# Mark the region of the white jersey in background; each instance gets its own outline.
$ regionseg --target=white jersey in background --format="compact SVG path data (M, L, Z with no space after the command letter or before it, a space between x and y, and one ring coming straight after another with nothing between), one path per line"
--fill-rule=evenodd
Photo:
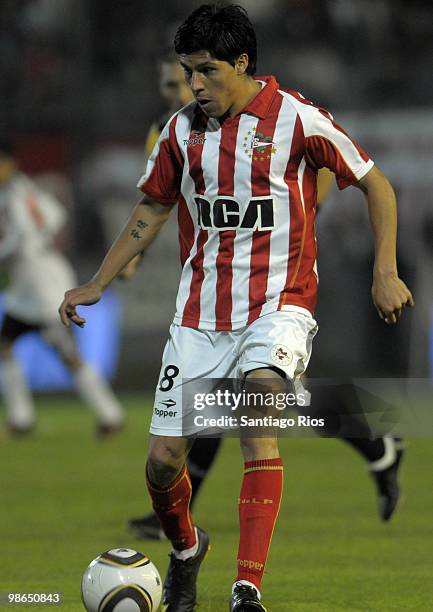
M9 272L10 283L5 292L5 310L9 315L29 323L43 323L58 320L58 307L66 290L76 284L75 273L67 260L55 247L56 236L66 221L66 213L61 204L51 196L39 189L36 184L21 173L16 173L9 181L0 187L0 266Z

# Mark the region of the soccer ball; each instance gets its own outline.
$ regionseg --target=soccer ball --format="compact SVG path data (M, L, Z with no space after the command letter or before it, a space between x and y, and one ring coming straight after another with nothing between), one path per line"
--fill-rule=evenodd
M82 583L82 599L87 612L155 612L159 608L162 592L161 579L158 571L154 564L144 555L132 549L124 548L116 548L103 553L93 560L84 572Z

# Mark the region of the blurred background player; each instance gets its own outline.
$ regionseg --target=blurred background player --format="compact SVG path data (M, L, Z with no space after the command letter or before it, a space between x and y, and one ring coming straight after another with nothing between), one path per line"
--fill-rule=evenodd
M148 159L160 135L163 128L171 116L181 108L192 101L193 97L190 89L185 80L184 73L174 52L167 51L161 55L158 63L159 81L159 93L165 104L167 111L155 122L151 126L148 133L145 144L145 159ZM120 279L128 279L134 274L143 254L141 254L132 260L119 275Z
M35 426L35 410L30 391L20 366L13 353L13 346L16 340L25 333L38 331L47 343L55 350L66 367L71 371L77 391L82 398L92 409L97 419L97 434L103 437L120 429L124 421L123 409L107 384L89 364L81 360L73 334L59 323L57 309L59 300L66 288L76 281L73 269L56 245L56 240L66 221L66 212L59 202L41 189L19 170L14 156L13 145L7 138L0 142L0 266L7 272L9 283L4 294L4 304L5 314L0 331L1 389L6 409L6 420L9 431L14 434L28 434Z
M362 437L339 437L353 447L367 462L377 490L379 515L382 520L388 521L396 508L400 494L398 479L398 471L403 453L402 441L391 438L377 438L368 435L369 431L365 424L353 417L353 427L359 431ZM193 100L191 90L186 82L184 72L175 53L167 51L161 57L159 64L159 92L168 109L151 127L146 140L145 149L146 159L150 156L162 130L171 116L181 108ZM213 464L221 444L221 438L204 438L197 438L187 459L187 463L192 486L191 508L194 508L198 492ZM351 415L360 404L353 389L345 388L334 389L329 386L325 391L316 391L312 408L314 414L327 415L326 423L333 414L337 420L339 414ZM158 518L154 511L143 516L131 518L128 522L128 526L137 537L145 539L161 539L165 537ZM317 196L318 210L323 205L334 179L334 174L326 168L321 168L318 173ZM122 278L129 278L134 272L141 258L139 255L127 265L121 274ZM338 435L338 432L329 431L327 435ZM312 414L311 407L308 413Z
M179 63L178 58L174 52L168 51L161 55L159 62L159 91L161 96L165 103L167 110L158 121L152 124L147 137L145 147L146 159L149 157L158 139L163 128L172 115L184 106L193 100L191 90L185 79L184 72Z
M158 64L159 74L159 88L160 94L168 110L151 126L146 140L145 149L146 159L150 156L163 128L171 116L181 108L193 100L192 92L185 79L184 72L174 52L166 52L161 57ZM195 442L188 457L187 462L192 488L191 508L194 506L197 494L205 478L213 464L221 443L221 438L198 438ZM165 537L158 518L155 513L151 512L143 516L130 519L127 524L139 538L160 539ZM136 257L123 271L121 276L128 279L134 272L140 257Z

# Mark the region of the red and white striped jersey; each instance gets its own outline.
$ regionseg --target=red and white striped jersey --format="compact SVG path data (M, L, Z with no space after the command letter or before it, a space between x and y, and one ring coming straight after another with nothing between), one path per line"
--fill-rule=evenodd
M317 169L325 166L334 172L340 189L355 183L369 171L373 163L359 146L334 121L329 113L303 98L299 93L280 89L275 77L259 77L263 84L262 90L239 114L223 121L207 117L196 102L192 102L173 116L166 125L148 161L145 174L138 183L139 189L160 203L178 203L178 215L182 270L174 321L184 326L207 330L228 331L241 328L268 312L299 307L314 311L317 291L315 218Z

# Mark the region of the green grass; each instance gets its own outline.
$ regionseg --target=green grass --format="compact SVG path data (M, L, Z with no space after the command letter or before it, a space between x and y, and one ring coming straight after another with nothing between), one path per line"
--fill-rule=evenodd
M263 584L263 598L270 612L390 612L425 611L433 609L433 489L431 485L432 441L420 439L411 441L402 471L404 498L394 521L389 525L382 525L377 518L372 484L359 457L337 440L309 439L282 439L281 449L285 464L285 484L284 499ZM124 434L102 443L93 439L93 419L74 399L39 399L39 427L36 437L19 440L1 440L0 445L0 543L0 592L61 592L64 598L61 607L40 606L32 608L77 612L82 609L80 598L80 579L85 566L100 552L112 547L127 546L146 552L164 575L167 562L168 544L163 542L145 542L134 539L126 530L126 518L146 512L150 507L143 481L143 468L146 451L149 404L128 396L125 400L129 415L128 427ZM242 465L236 440L225 441L224 447L198 501L194 519L211 534L212 550L203 566L199 580L200 612L227 610L227 595L234 575L237 546L237 501ZM22 609L27 606L0 606L1 609Z

